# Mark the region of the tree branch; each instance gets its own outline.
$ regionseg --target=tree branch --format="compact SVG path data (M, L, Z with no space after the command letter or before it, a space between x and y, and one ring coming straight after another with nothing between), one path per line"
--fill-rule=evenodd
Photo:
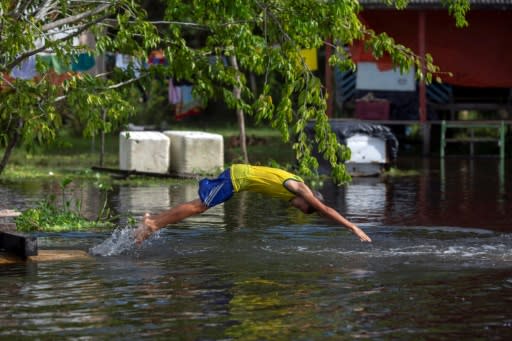
M10 87L15 90L16 88L9 80L4 77L2 73L0 73L0 79L4 82Z
M132 78L123 82L118 83L108 86L109 87L99 89L100 91L111 90L119 88L128 85L148 76L149 75L143 75L140 77L136 78ZM59 102L67 98L67 95L63 95L55 98L54 102ZM95 77L97 77L106 75L108 73L103 73L105 74L100 74Z
M33 16L35 17L39 20L44 20L42 19L47 18L50 11L56 3L52 3L52 1L51 0L47 0L40 6L38 10L34 11L37 13Z
M18 2L18 3L15 8L11 11L10 15L17 19L19 19L24 12L30 7L34 0L29 0L25 2Z
M94 9L78 14L58 20L48 24L42 26L42 31L45 32L61 26L68 25L79 21L95 15L105 11L110 8L113 4L103 4L98 6Z

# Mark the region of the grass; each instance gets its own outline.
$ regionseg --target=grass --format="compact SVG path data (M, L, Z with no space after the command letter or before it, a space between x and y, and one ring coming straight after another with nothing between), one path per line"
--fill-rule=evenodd
M183 181L169 178L131 177L126 180L112 179L108 173L93 171L91 167L100 165L100 138L95 139L78 137L66 133L59 141L45 146L33 146L28 150L21 148L15 149L5 170L0 176L0 181L7 182L14 182L30 180L45 180L60 179L64 177L71 177L76 180L107 181L125 184L143 184ZM249 127L246 131L248 138L248 152L251 163L267 164L271 159L280 163L287 163L293 161L293 152L290 144L283 143L278 132L269 128L259 128ZM188 126L179 124L172 130L199 130L223 135L225 148L224 152L226 165L242 160L240 147L237 142L239 133L238 128L229 126L212 126L203 128L196 126ZM118 169L119 162L119 138L117 133L105 135L105 152L103 158L103 167ZM0 154L4 151L0 149Z
M391 167L390 169L386 171L383 175L386 177L408 177L417 176L421 173L419 171L415 170L401 170L397 168Z
M112 229L115 225L107 219L90 220L84 217L77 211L60 207L50 201L43 201L36 207L25 210L21 215L16 218L17 231L30 232L34 231L47 232L58 232L74 230L108 229Z

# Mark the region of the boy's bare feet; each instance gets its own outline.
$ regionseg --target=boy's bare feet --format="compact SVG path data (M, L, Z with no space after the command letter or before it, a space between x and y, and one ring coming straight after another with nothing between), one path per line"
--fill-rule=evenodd
M145 213L145 214L142 221L140 225L134 232L134 236L136 244L139 245L158 229L155 224L154 220L150 218L150 214L149 213Z

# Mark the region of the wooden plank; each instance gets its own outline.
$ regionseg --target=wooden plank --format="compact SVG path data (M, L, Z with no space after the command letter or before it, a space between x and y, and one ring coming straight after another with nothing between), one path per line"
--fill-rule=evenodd
M30 256L34 256L38 254L37 242L37 238L32 236L26 235L25 234L11 231L0 231L0 250L4 251L13 255L23 258Z
M454 121L446 121L446 124L451 126L458 125L464 128L468 127L477 126L488 126L494 128L500 125L502 122L506 125L512 125L512 120L456 120ZM418 120L363 120L353 119L339 118L329 119L332 121L362 122L375 124L388 125L410 125L421 124L422 122ZM442 125L442 120L431 120L424 122L425 124L438 125Z
M119 175L118 178L126 178L133 175L142 176L146 176L162 178L188 179L194 179L198 177L198 174L184 173L177 173L173 172L167 173L162 173L144 172L132 170L124 170L113 168L94 166L90 169L97 171L106 172Z
M25 260L21 258L5 252L0 251L0 265L12 264L17 263L24 262Z
M17 211L9 209L4 209L0 210L0 217L16 217L20 215L21 213Z
M16 232L16 224L14 223L0 223L0 231L12 232Z
M40 262L52 261L75 260L82 260L93 259L93 257L86 252L81 250L40 250L38 255L29 257L29 261Z
M47 262L64 261L87 260L95 259L85 251L79 250L39 250L38 255L34 256L30 256L25 258L18 257L8 253L0 252L0 265L4 265L20 263L33 262Z

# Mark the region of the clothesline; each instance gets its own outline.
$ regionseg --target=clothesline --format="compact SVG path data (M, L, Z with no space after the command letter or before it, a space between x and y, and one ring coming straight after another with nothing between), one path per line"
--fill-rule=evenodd
M9 75L9 79L16 79L29 80L40 76L36 66L38 61L47 65L52 71L51 76L52 82L57 84L71 77L72 73L77 73L89 71L96 65L96 58L92 54L87 52L75 54L69 57L69 60L59 58L56 54L52 53L44 52L29 57L19 65L12 69ZM176 81L172 79L168 79L168 102L172 106L175 119L181 120L189 116L199 115L205 107L205 101L195 95L193 91L194 87L192 83L185 81ZM156 50L151 52L146 60L141 59L130 55L119 53L107 53L107 56L113 56L114 67L125 71L129 69L133 70L135 78L140 78L141 71L155 65L166 65L167 61L161 50ZM211 63L218 61L218 57L211 56ZM227 60L223 57L222 62L227 66ZM147 96L142 88L143 96Z

